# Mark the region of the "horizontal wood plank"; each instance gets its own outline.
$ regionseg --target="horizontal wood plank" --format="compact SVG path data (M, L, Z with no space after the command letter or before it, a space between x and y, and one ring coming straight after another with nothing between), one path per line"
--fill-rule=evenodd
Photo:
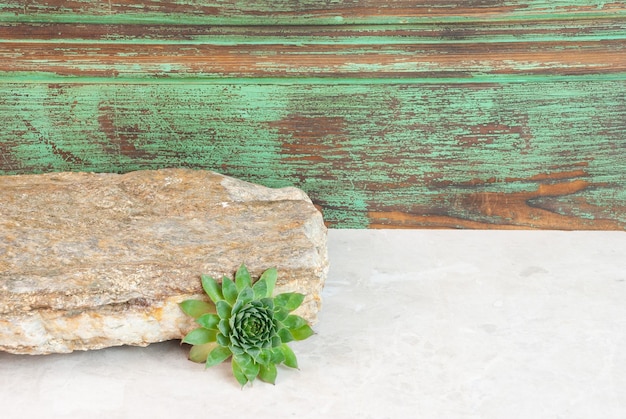
M26 76L30 73L39 79L43 75L69 77L108 77L157 79L170 78L312 77L406 78L427 77L469 78L488 75L571 75L623 73L626 69L626 19L584 20L523 23L459 24L453 25L258 27L226 27L149 25L53 24L0 23L0 74Z
M270 186L297 185L307 191L322 209L329 224L335 227L401 227L619 229L626 228L626 81L570 81L566 82L374 85L332 84L309 85L203 84L0 84L0 153L3 172L12 174L71 170L126 172L132 170L176 166L211 169Z
M310 45L320 44L325 45L374 45L439 43L473 43L574 41L624 39L626 35L626 22L624 17L609 15L596 18L554 18L547 20L535 20L531 19L500 21L405 24L367 25L251 25L243 26L223 25L134 23L130 24L74 23L52 23L48 22L24 23L10 19L0 22L0 41L59 43L114 43L148 45L172 43L180 44L239 45L245 44Z
M243 45L229 46L178 44L156 45L71 43L33 43L5 42L0 47L0 71L7 74L16 73L50 74L57 76L168 78L191 77L362 77L457 77L468 78L476 75L497 74L545 74L552 75L626 73L626 40L620 40L546 42L530 45L526 43L493 43L487 48L482 44L449 43L443 44L377 45L322 45L302 46L273 44L267 45Z
M504 20L534 18L552 18L559 15L586 17L590 16L625 15L626 3L619 1L610 2L595 0L557 0L495 1L473 0L460 1L444 0L342 0L333 1L307 0L290 1L260 0L239 1L193 0L154 0L150 1L130 0L123 1L61 0L4 0L0 5L0 19L16 21L86 23L144 23L148 22L227 25L294 24L415 23L427 21L443 21L452 22L472 20Z

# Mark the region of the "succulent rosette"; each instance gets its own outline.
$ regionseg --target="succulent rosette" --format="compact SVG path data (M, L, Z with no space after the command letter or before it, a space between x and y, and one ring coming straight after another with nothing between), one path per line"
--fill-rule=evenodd
M198 300L186 300L179 305L185 313L193 317L200 326L190 332L183 338L182 342L191 344L190 359L195 362L204 362L208 368L231 358L232 371L238 382L243 386L257 378L274 385L277 374L276 365L281 364L297 369L297 361L295 355L287 343L294 340L303 340L314 334L306 320L299 316L290 313L301 305L305 295L297 293L285 293L272 297L278 271L274 268L267 269L254 284L246 265L241 265L235 275L235 281L225 276L220 284L210 276L202 275L202 286L212 303Z

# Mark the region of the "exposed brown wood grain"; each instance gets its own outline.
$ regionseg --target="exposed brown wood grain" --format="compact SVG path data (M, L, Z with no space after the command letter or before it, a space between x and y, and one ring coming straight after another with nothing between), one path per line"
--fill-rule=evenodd
M509 41L535 40L539 37L550 39L556 37L573 40L577 37L605 37L609 39L625 32L626 26L623 18L607 14L597 18L564 18L552 17L546 21L527 18L519 22L491 20L476 22L468 22L374 25L244 25L216 25L171 23L167 24L145 23L138 24L94 23L84 24L49 22L24 23L7 21L0 24L0 39L26 42L45 41L61 41L68 43L81 40L122 43L133 43L140 42L156 43L169 41L178 43L187 41L210 44L218 42L233 44L244 42L255 44L262 40L273 38L280 39L284 44L332 43L345 39L357 44L366 44L377 39L385 39L387 43L410 43L426 40L433 42L468 41L483 42L490 39Z
M492 192L470 193L457 196L454 200L456 206L439 212L420 214L396 211L369 211L370 222L369 228L467 228L490 229L537 229L586 230L620 230L624 228L623 224L610 219L581 220L576 214L560 214L553 205L534 202L542 198L556 198L577 193L594 186L583 180L575 180L550 184L539 184L536 191L526 192ZM490 221L460 221L458 216L448 215L462 209ZM584 199L576 205L591 207Z
M461 2L449 0L342 0L330 2L315 0L306 0L283 2L263 0L251 0L244 3L233 1L218 2L202 0L194 1L154 0L150 1L126 0L97 1L81 0L66 1L30 0L26 2L19 0L6 0L1 5L0 12L43 18L47 15L59 15L71 18L76 15L105 16L127 15L125 16L144 15L144 19L156 16L160 17L219 18L226 24L230 19L256 18L262 21L270 19L294 20L301 24L301 19L316 19L333 18L339 22L347 22L367 18L375 18L381 21L392 19L399 21L409 21L413 18L439 19L458 18L471 18L483 20L515 17L516 15L544 17L549 14L561 14L578 15L620 13L626 12L626 5L620 1L606 2L598 0L557 2L547 0L523 1L489 0L466 0Z
M183 76L220 77L423 77L468 77L474 74L549 74L557 75L594 74L626 71L626 41L563 42L547 42L532 46L526 43L500 43L487 46L448 43L443 44L379 45L374 46L326 45L296 46L273 45L231 46L201 45L153 45L115 44L95 45L87 43L31 44L6 42L0 46L0 72L32 72L49 73L60 76L125 77L161 77L174 78Z

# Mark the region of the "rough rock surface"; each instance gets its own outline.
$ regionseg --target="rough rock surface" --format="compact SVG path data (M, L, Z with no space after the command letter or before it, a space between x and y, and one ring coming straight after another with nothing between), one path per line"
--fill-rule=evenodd
M124 344L145 346L149 343L180 338L196 325L177 307L180 301L190 298L204 298L199 275L231 276L241 263L245 262L254 278L273 265L280 271L275 293L290 291L305 293L307 297L297 313L314 323L320 304L320 294L327 272L326 230L321 216L304 192L295 188L271 189L207 171L168 169L117 174L61 173L0 177L0 350L16 353L40 354L100 348Z

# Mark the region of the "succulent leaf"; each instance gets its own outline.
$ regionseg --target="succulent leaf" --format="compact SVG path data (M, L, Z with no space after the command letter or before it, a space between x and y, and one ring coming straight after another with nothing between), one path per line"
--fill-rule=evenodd
M278 272L276 268L270 268L263 272L263 273L259 279L265 281L266 285L266 293L261 297L265 297L269 298L272 297L277 279Z
M226 347L230 347L230 338L227 336L221 333L217 333L216 338L217 343L221 346Z
M254 361L247 353L237 357L237 361L242 371L248 380L252 382L256 378L259 373L260 365L254 362Z
M216 303L221 300L223 300L223 296L222 293L221 288L215 279L211 277L206 275L202 275L201 278L202 285L204 290L213 302Z
M224 277L222 280L222 293L225 299L230 305L234 304L237 298L238 294L237 288L235 284L230 278Z
M280 328L277 334L280 338L282 343L287 343L293 341L294 339L289 329L285 328Z
M254 298L256 299L265 298L267 295L268 285L265 278L261 278L253 284L252 288L254 292Z
M215 313L215 306L211 303L199 300L186 300L178 304L184 313L195 319L207 313Z
M204 314L196 319L196 322L203 327L207 329L217 329L218 324L220 321L219 315L211 313L206 313L208 314Z
M276 307L282 308L290 312L296 309L301 305L303 301L305 296L299 293L284 293L277 295L274 299L274 303Z
M249 348L246 350L245 351L246 354L250 355L255 362L258 362L258 360L262 352L262 350L258 348L252 347L254 348Z
M274 317L276 321L282 322L286 319L289 314L289 311L281 307L276 307L275 305L274 312Z
M274 303L272 298L263 298L259 300L260 304L265 308L269 310L274 310Z
M187 343L193 345L200 345L215 341L216 337L215 331L213 331L200 327L189 332L182 340L183 343Z
M306 324L296 329L291 330L289 330L291 334L295 340L300 341L306 339L311 336L315 334L314 332L308 324Z
M221 333L226 336L230 336L231 334L231 328L228 320L223 319L219 321L217 327L220 332Z
M195 345L191 347L189 355L189 359L194 362L199 363L205 363L207 359L208 355L218 344L215 342L210 342L210 343L199 345Z
M255 359L256 362L263 366L266 366L272 363L272 351L269 349L263 349Z
M284 359L283 363L287 366L293 368L298 368L298 365L297 360L295 354L288 345L284 344L280 347L282 354L283 354L285 359Z
M282 343L279 343L279 346L272 348L271 353L271 362L275 364L279 364L284 362L286 358L282 348Z
M230 304L224 300L221 300L216 302L216 309L218 316L222 319L227 319L229 318L231 313L231 309L232 309Z
M235 346L230 346L230 348L233 353L233 355L240 355L245 354L245 350L239 347Z
M274 348L276 348L282 345L282 341L280 337L277 335L276 335L272 337L271 347Z
M308 324L306 320L303 318L299 316L295 315L288 315L282 322L285 327L292 330L297 329L303 326Z
M275 365L276 364L269 364L267 365L260 365L259 373L259 377L262 381L267 382L273 384L275 384L276 379L277 375L277 369Z
M206 362L206 366L207 368L218 364L222 362L232 355L232 353L228 347L217 346L209 353Z
M238 291L241 292L244 288L248 287L252 287L252 280L249 272L246 266L243 263L238 269L235 275L235 281Z
M238 305L242 306L251 302L254 300L254 293L250 287L246 287L240 291L236 301L235 305L240 304ZM235 309L233 306L233 311L235 311Z
M242 369L236 360L236 357L233 357L231 364L233 374L236 379L242 387L246 385L248 383L248 379L242 370Z

